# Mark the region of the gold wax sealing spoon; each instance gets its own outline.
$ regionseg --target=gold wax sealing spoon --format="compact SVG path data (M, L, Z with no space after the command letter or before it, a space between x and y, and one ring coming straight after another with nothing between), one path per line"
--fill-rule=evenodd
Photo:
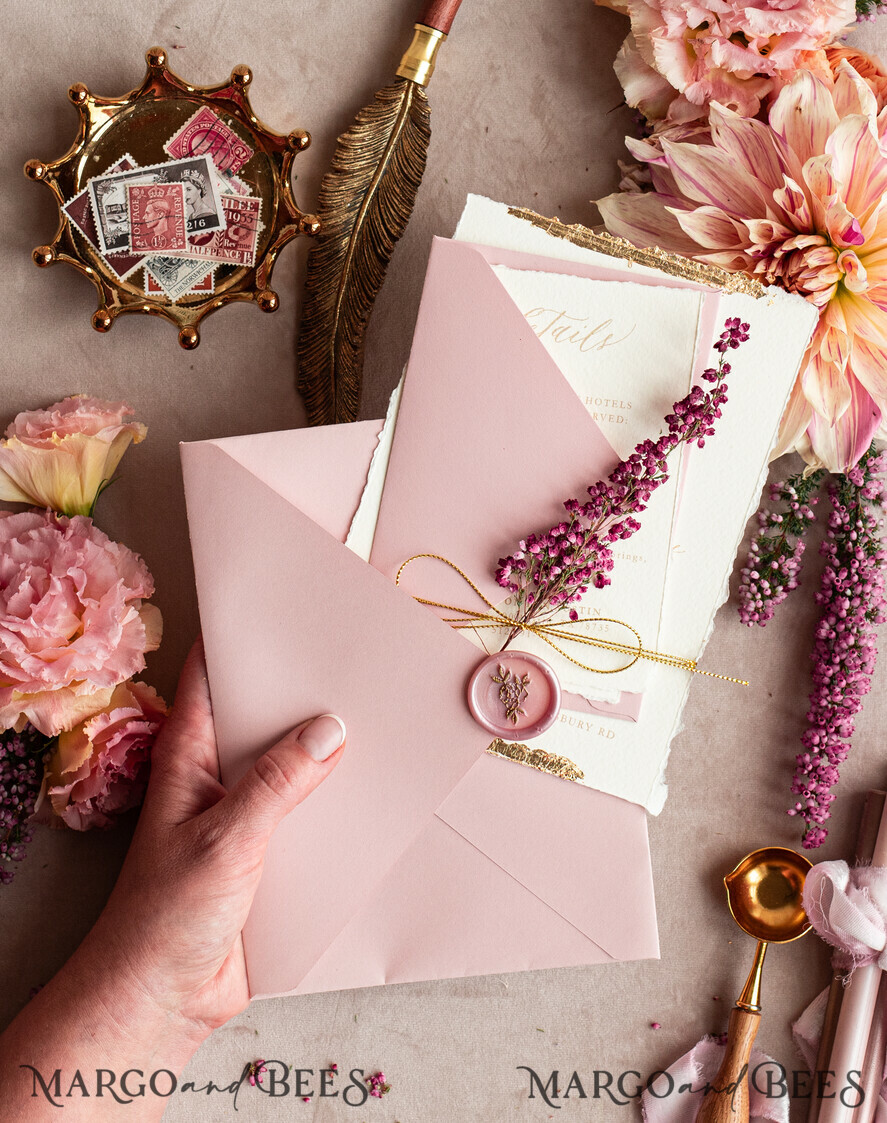
M753 966L739 998L730 1015L726 1053L719 1071L699 1110L696 1123L749 1123L748 1065L753 1043L759 1027L762 967L768 944L793 942L811 929L802 902L804 882L811 863L801 855L783 847L767 847L748 854L724 879L730 911L738 926L746 933L759 941Z

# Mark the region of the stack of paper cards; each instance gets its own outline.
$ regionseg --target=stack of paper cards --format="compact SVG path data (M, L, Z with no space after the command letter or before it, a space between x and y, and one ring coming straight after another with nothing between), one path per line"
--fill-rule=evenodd
M485 263L490 279L506 292L523 322L522 347L530 355L533 335L549 355L548 385L523 389L525 410L545 410L551 386L566 381L612 447L612 462L596 476L590 468L584 481L562 481L550 498L581 496L585 485L604 475L641 440L661 434L665 416L713 360L712 343L726 318L734 315L751 324L751 340L731 357L730 395L716 434L703 449L686 449L683 462L672 456L669 483L657 491L641 518L642 528L617 550L611 585L584 596L580 616L616 618L635 627L646 647L689 659L699 659L722 601L747 520L757 505L780 418L817 316L806 301L774 289L757 298L685 281L557 239L486 198L471 196L454 238ZM584 775L580 782L660 812L666 797L664 773L671 741L678 729L692 675L644 660L615 676L582 671L538 638L524 635L518 645L545 658L555 669L566 693L556 726L532 741L532 747L570 759ZM423 339L438 338L444 328L430 322L439 311L424 300L406 380L417 367L421 378L447 380L447 367L431 355ZM384 508L382 467L371 475L356 522L365 550L376 514ZM401 546L403 557L430 548L458 561L459 546L441 541L430 523ZM507 555L526 532L545 530L562 516L540 517L527 502L519 530L500 552ZM436 573L410 590L437 601L437 582L463 605L467 594ZM547 449L544 444L529 452L511 486L519 488ZM508 609L491 578L493 566L488 545L481 588ZM372 560L388 573L397 569L395 555L373 551ZM398 488L396 455L384 491ZM456 403L437 422L458 425ZM384 440L395 432L398 414L388 418ZM478 641L490 646L490 634L478 633ZM507 330L500 319L489 331ZM482 563L479 557L471 571L472 580Z

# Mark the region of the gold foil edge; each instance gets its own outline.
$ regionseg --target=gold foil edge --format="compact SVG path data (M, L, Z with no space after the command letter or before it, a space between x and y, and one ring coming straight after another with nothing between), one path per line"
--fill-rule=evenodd
M598 233L578 224L565 225L556 218L546 218L526 208L508 207L508 214L528 222L552 236L600 253L651 268L668 275L714 288L725 294L742 294L758 299L766 295L766 287L760 282L741 272L732 273L720 267L695 261L666 251L658 247L640 248L627 241L604 232Z
M497 737L487 748L487 752L561 778L573 781L581 781L584 777L584 772L568 758L550 753L542 749L532 749L522 743L509 743Z

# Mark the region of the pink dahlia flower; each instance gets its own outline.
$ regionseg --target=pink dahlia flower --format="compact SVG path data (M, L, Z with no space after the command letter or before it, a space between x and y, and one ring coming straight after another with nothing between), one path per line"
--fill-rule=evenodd
M640 109L648 119L678 122L698 118L709 101L716 101L745 116L755 116L766 96L782 87L799 68L828 68L821 50L856 19L855 0L696 0L611 0L607 5L627 12L631 19L631 30L614 65L629 104Z
M23 726L27 720L47 736L54 736L106 707L116 686L145 668L144 654L158 647L163 626L158 608L143 602L154 593L153 579L141 559L124 546L111 541L86 517L57 517L48 512L30 511L18 514L0 511L0 729Z
M887 419L887 117L879 118L876 99L869 86L845 60L840 62L834 83L802 70L780 93L770 109L768 122L745 118L714 102L710 107L711 145L662 140L660 148L628 143L636 156L649 162L654 192L612 195L598 202L608 231L642 245L654 245L750 275L804 296L822 311L786 412L774 457L796 448L810 465L842 473L857 462Z
M143 424L124 421L133 411L124 403L111 403L84 396L75 396L64 399L45 410L26 411L19 414L6 430L6 439L0 442L0 501L27 503L69 515L89 515L102 488L111 478L130 442L140 442L148 432Z
M36 818L46 818L50 810L70 828L80 830L112 826L115 817L141 803L147 780L150 750L168 711L166 705L153 688L141 682L127 682L116 687L106 708L70 731L62 733L47 765L35 812Z

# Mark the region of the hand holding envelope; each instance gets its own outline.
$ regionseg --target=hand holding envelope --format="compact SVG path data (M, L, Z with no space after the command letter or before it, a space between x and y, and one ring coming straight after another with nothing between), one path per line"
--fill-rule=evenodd
M489 736L470 717L464 702L465 684L477 660L477 650L341 543L366 473L377 423L204 442L183 447L188 506L223 783L230 787L262 750L303 717L336 709L348 723L348 748L333 775L275 832L243 939L253 997L658 955L645 817L642 808L486 755ZM277 470L285 465L285 496L262 480L272 448ZM292 501L301 490L307 510L316 514L329 502L328 532ZM331 491L328 469L334 461L345 495Z
M658 949L645 815L637 806L485 754L491 736L472 721L465 704L465 685L479 657L476 649L385 576L419 544L453 553L494 592L490 562L529 524L556 517L563 488L578 490L614 465L616 456L565 380L551 386L551 361L481 257L470 248L439 241L425 299L446 295L448 306L436 309L431 349L460 345L465 351L445 382L412 368L407 379L371 567L341 543L358 502L380 426L375 422L183 445L186 491L223 782L233 784L259 752L295 722L322 711L341 712L350 732L346 755L328 782L280 826L269 848L265 871L244 936L252 993L261 995L657 956ZM427 511L443 514L445 537L426 542ZM524 403L544 385L546 411L528 411ZM457 430L440 426L439 410L455 411L462 415ZM514 330L491 331L491 322L502 317Z

